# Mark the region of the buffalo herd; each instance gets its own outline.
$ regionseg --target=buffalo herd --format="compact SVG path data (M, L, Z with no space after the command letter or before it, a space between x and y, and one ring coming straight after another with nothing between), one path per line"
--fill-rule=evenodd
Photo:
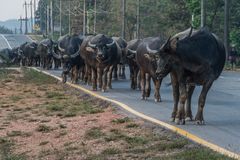
M62 36L57 42L47 39L40 42L31 42L25 43L18 47L8 51L11 55L11 62L18 63L23 66L40 66L45 69L56 68L62 67L62 80L65 84L69 75L72 83L76 83L80 80L86 84L91 85L93 91L100 90L104 92L112 88L112 79L125 79L125 66L128 65L130 72L130 89L141 89L141 99L145 100L150 96L151 90L151 81L153 82L154 90L154 98L156 102L162 101L160 94L161 83L163 78L170 74L173 91L173 98L174 104L171 119L178 124L185 124L185 120L195 120L197 124L204 124L203 111L207 94L213 83L220 75L224 67L226 54L224 45L217 36L204 27L196 31L192 27L184 31L176 34L166 39L163 37L150 37L142 39L134 39L128 42L120 37L112 37L102 34L81 36L83 35ZM191 98L196 85L201 85L202 89L198 101L198 109L195 118L193 118L191 107Z

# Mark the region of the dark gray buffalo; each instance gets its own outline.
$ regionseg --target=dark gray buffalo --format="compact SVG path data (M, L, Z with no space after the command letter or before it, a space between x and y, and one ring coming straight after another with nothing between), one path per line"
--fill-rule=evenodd
M136 39L132 40L127 43L127 47L125 49L125 54L127 63L129 66L130 71L131 87L132 89L136 89L138 87L140 90L140 86L138 80L139 67L136 61L136 52L138 51L136 51L139 45L142 41L141 39Z
M22 64L23 66L27 65L28 66L33 66L31 65L36 64L37 56L36 52L38 45L36 42L27 42L21 45L20 46L18 50L19 55L21 58Z
M225 63L225 59L226 55L224 46L222 42L218 38L218 37L204 28L200 29L200 30L192 32L192 30L187 30L168 39L168 41L158 50L154 50L159 53L160 59L158 62L158 68L156 74L159 78L163 78L169 73L171 73L172 85L173 85L174 107L172 115L172 119L176 121L177 124L185 124L185 118L192 119L191 104L191 97L196 85L203 85L202 90L199 97L198 104L198 110L195 119L198 124L204 124L203 111L207 94L214 81L218 78L222 71ZM187 106L185 111L185 105L187 99Z
M83 41L84 36L75 35L71 35L73 36L66 35L68 36L61 37L58 41L58 49L59 49L61 53L58 57L62 59L63 66L62 81L65 83L67 80L67 73L68 75L71 70L71 77L72 83L77 83L79 77L79 73L80 71L84 66L84 61L80 55L80 47Z
M114 79L118 79L118 77L122 79L126 79L125 70L126 59L125 50L126 46L127 48L127 44L126 40L125 40L121 37L112 37L113 40L118 44L121 49L122 52L120 53L122 54L121 57L119 64L114 68L114 73L113 77ZM118 75L117 73L118 71Z
M83 52L82 51L82 56L90 69L88 67L88 75L91 68L92 79L91 77L92 81L93 90L97 90L97 82L98 80L99 88L104 92L106 91L107 87L111 89L112 87L111 83L112 79L112 77L113 67L117 65L121 58L121 49L118 45L113 39L102 34L99 34L95 36L89 36L85 39L81 48Z
M44 69L50 69L52 66L53 59L54 49L54 41L53 41L50 39L46 39L42 40L39 44L37 48L37 51L36 52L40 59L41 64Z
M154 83L155 91L154 97L156 102L160 102L161 101L160 92L159 92L162 80L161 78L157 79L156 74L155 75L157 68L157 61L159 58L158 54L157 53L153 54L149 53L147 49L148 46L153 49L156 49L160 47L164 42L162 38L158 37L151 37L143 39L142 43L138 46L136 55L136 59L140 69L141 86L142 94L142 99L145 99L150 96L151 88L151 77Z

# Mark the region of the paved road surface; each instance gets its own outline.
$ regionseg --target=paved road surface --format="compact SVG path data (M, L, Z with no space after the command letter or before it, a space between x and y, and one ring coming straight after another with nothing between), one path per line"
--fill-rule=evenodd
M234 152L240 154L240 85L240 73L236 72L223 72L221 76L213 85L208 95L207 100L204 111L204 115L206 124L205 126L197 126L192 122L188 122L183 126L177 126L208 141L215 144ZM162 85L161 90L161 94L163 102L158 103L154 102L153 93L151 93L151 97L146 101L140 100L140 91L135 91L130 89L130 84L129 79L125 80L113 81L113 89L106 93L98 92L100 94L107 97L124 103L136 110L148 116L155 118L173 125L176 125L169 121L172 110L173 104L172 95L172 91L171 86L164 85L169 82L169 78L165 78ZM0 34L0 48L3 46L7 47L6 39L7 39L11 47L15 47L26 41L29 41L28 37L21 35L5 35L3 38ZM192 104L193 114L197 113L196 112L197 106L197 99L199 95L200 91L200 87L197 87L193 96ZM60 70L51 70L47 71L55 75L60 76L61 72ZM89 89L91 88L89 86L81 85Z
M22 35L18 34L20 35L8 34L1 34L0 37L0 50L6 48L12 48L17 47L26 42L31 42L31 40L28 36Z

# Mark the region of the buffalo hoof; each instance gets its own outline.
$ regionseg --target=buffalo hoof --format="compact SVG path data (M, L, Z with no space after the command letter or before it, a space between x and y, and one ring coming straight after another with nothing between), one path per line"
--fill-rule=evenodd
M205 124L204 120L200 121L202 120L197 120L196 123L198 125L205 125Z
M181 119L177 118L176 117L175 122L177 125L185 125L185 120L183 119L179 120Z
M192 121L192 118L191 117L187 117L186 116L185 121Z
M162 99L159 98L155 99L155 102L161 102L161 100Z
M97 91L97 88L92 88L92 91Z
M109 89L113 89L112 88L111 84L110 86L108 86Z
M67 77L66 76L62 76L62 82L65 83L66 83L67 79Z
M141 100L147 100L147 97L143 97L142 95Z
M103 94L104 93L108 91L106 89L102 89Z

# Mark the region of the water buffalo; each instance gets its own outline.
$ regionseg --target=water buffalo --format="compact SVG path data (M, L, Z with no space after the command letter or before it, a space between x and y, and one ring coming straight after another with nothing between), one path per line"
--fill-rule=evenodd
M18 48L14 47L16 48L11 49L7 48L0 50L0 58L2 61L2 63L17 63L18 61L19 56L18 55Z
M130 71L131 87L132 89L136 89L138 87L140 90L140 84L139 86L138 79L139 67L136 61L136 52L138 51L136 51L139 45L142 41L141 39L136 39L132 40L127 43L127 47L125 49L126 60L129 66Z
M21 58L21 61L23 66L27 65L28 66L32 66L35 61L35 65L36 63L37 56L36 52L38 45L36 42L27 42L21 45L20 46L18 50L18 53Z
M202 90L199 97L198 104L198 110L195 119L198 124L204 124L203 111L207 94L214 81L218 78L222 71L225 63L225 59L226 55L224 46L223 44L216 35L210 32L204 28L201 29L193 32L192 29L186 31L169 38L165 44L161 48L157 50L161 59L158 62L158 66L156 74L159 78L163 78L165 76L169 73L171 73L172 85L173 85L174 107L172 115L172 119L178 124L185 124L185 118L192 119L191 106L191 97L196 85L203 85ZM187 106L185 111L185 103L187 99Z
M80 71L84 66L84 61L80 55L80 47L83 41L84 37L82 36L77 35L73 35L71 36L67 35L63 37L61 37L58 41L58 47L61 53L60 58L61 56L63 64L62 81L65 83L67 80L67 75L70 71L71 70L72 72L71 77L72 83L77 83L79 77L79 73Z
M98 80L99 88L101 88L103 92L105 92L107 88L112 88L111 81L112 81L112 77L113 67L117 65L121 58L121 49L118 45L113 39L102 34L99 34L93 37L91 36L87 38L81 47L83 50L83 56L86 60L86 62L91 68L92 78L92 82L93 90L97 90L97 82Z
M118 37L112 37L113 40L118 44L122 51L122 53L121 58L119 63L114 69L114 73L113 77L114 79L118 79L118 77L122 79L126 79L125 70L126 59L125 50L126 46L127 48L127 44L126 40L122 39L124 38ZM117 75L117 71L119 72Z
M157 69L157 61L159 58L158 54L150 54L147 49L148 45L151 49L156 49L160 47L164 42L164 41L162 38L158 37L151 37L143 39L142 43L138 46L136 55L136 59L140 69L141 86L142 94L142 99L145 99L150 96L151 86L151 77L154 83L155 91L154 97L156 102L160 102L161 100L160 92L159 92L162 80L160 77L158 80L155 73Z
M37 48L36 54L40 57L40 61L43 68L46 69L50 69L52 67L53 57L53 50L54 42L50 39L46 39L42 40L39 44Z

